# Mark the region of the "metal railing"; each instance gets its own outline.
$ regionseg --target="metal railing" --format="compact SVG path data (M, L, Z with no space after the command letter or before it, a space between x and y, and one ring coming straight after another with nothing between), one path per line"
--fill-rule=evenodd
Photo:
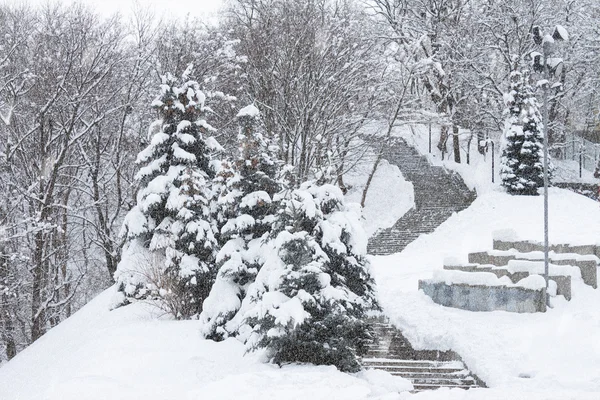
M593 172L596 168L600 159L600 144L592 142L581 137L567 132L565 135L565 142L560 146L562 158L564 160L570 160L578 162L581 168Z

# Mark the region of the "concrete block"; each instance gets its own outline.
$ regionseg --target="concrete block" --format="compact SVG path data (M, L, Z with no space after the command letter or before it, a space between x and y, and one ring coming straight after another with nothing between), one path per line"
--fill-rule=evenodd
M598 266L595 261L589 260L578 260L575 258L564 259L551 257L551 263L558 265L571 265L579 267L583 281L594 288L598 288ZM494 239L493 244L494 250L508 250L515 249L522 253L528 253L536 251L544 252L544 246L540 243L528 241L510 241ZM582 255L595 255L600 258L600 246L594 245L581 245L556 244L549 246L549 250L559 254L572 253ZM503 266L513 259L521 259L520 255L491 255L487 252L469 253L469 263L491 264L499 266Z
M497 239L493 239L493 250L506 250L515 249L520 252L525 253L535 251L544 251L543 243L531 241L509 241ZM558 244L549 244L549 250L558 253L573 253L583 255L595 255L600 257L600 253L599 246L595 245L580 245Z
M492 268L494 269L490 269L489 273L490 272L494 273L498 278L501 278L505 276L509 276L510 279L510 274L506 268Z
M536 242L526 241L518 241L513 243L513 248L520 252L525 253L527 253L537 251L543 251L545 247L541 244Z
M468 258L469 263L488 264L499 266L503 266L507 265L508 261L515 259L517 257L514 255L492 255L487 252L477 252L473 253L469 253Z
M474 264L468 264L464 265L456 264L444 264L443 269L448 270L455 270L467 272L474 272L478 271L477 269L478 265Z
M581 272L581 276L584 283L596 289L598 286L597 272L598 266L595 260L590 260L563 259L551 259L552 264L561 265L570 265L575 266L579 268Z
M520 271L518 272L509 273L508 275L509 277L513 283L516 283L530 275L530 273L526 271Z
M518 287L473 285L461 284L453 284L449 285L444 282L437 282L429 280L421 280L418 287L436 303L444 306L463 309L473 311L488 311L501 310L520 313L546 312L546 305L542 290L535 290Z
M513 242L498 239L494 239L493 242L493 249L496 250L509 250L513 248Z
M557 275L551 276L550 275L548 279L555 281L557 285L557 295L564 295L565 299L570 301L572 297L571 280L571 276Z
M589 255L587 254L595 255L596 251L596 246L594 245L567 245L564 250L567 250L561 252L568 253L574 253L582 255Z

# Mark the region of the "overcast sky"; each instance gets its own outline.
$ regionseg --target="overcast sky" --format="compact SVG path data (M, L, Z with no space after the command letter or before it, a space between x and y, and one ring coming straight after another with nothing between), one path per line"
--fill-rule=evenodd
M78 2L91 5L103 14L110 14L118 10L125 15L131 12L134 1L136 1L144 7L154 8L159 16L160 15L184 16L189 13L192 16L206 18L210 18L214 17L216 12L222 4L224 0L53 0L67 4ZM47 2L49 0L23 0L32 4Z

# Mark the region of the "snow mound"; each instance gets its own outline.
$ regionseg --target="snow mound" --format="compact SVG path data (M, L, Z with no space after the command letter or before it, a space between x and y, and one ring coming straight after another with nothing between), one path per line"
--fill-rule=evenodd
M378 399L400 399L399 391L412 389L408 381L381 372L367 371L356 374L345 374L329 366L289 365L282 367L261 363L259 355L245 355L244 345L233 338L218 343L200 338L199 321L172 321L159 319L158 310L147 303L141 302L111 311L109 305L116 291L114 287L107 290L0 368L0 400L126 400L207 399L215 400L244 399L342 399L355 400Z
M362 212L364 229L369 237L375 234L378 230L388 228L394 225L398 219L414 206L414 191L412 183L405 180L399 168L386 161L382 160L372 180ZM345 175L345 183L350 188L345 196L346 202L361 203L363 191L373 164L366 163L357 166Z

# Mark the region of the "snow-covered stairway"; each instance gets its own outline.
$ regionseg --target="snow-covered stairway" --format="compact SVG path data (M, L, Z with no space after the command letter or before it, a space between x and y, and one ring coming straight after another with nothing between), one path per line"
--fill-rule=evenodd
M444 351L414 350L410 344L397 329L387 322L378 321L373 323L376 338L370 346L368 353L362 359L362 367L387 371L394 375L403 377L411 381L415 391L430 390L445 387L467 389L486 386L468 370L457 354L451 351Z
M475 194L468 189L458 174L449 172L442 167L431 165L428 160L402 139L396 139L385 151L384 156L390 163L398 166L406 179L413 183L415 199L415 207L408 212L390 228L380 231L370 239L368 247L369 254L384 255L400 252L421 234L430 233L453 214L468 207L475 198Z

